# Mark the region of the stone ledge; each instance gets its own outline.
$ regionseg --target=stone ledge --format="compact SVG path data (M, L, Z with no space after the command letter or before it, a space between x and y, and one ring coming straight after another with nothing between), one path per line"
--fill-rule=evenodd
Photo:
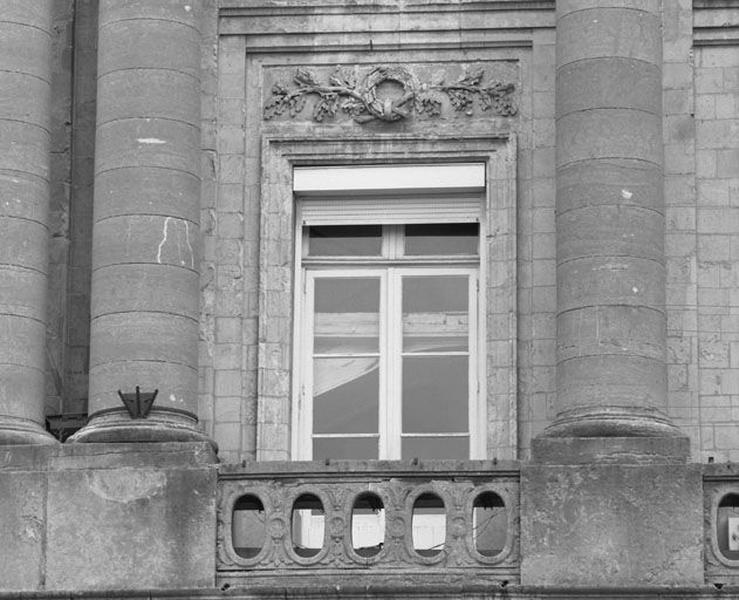
M739 587L705 585L684 587L661 586L621 588L585 588L503 585L418 585L405 589L380 585L321 586L309 587L304 584L300 587L290 588L285 586L218 589L193 589L177 588L153 590L122 590L58 592L0 592L0 600L67 600L72 597L81 600L154 600L177 599L222 600L226 598L233 600L281 599L298 598L302 600L330 598L355 598L365 600L369 598L458 598L463 596L467 600L489 600L493 598L504 598L512 600L689 600L708 600L727 599L739 597Z
M23 445L0 447L0 471L48 471L152 467L164 469L173 468L199 468L216 464L218 460L209 442L168 442L139 444L135 443L73 444L61 444L53 446Z
M422 477L431 475L441 478L459 476L517 476L521 465L516 461L475 460L331 460L329 461L254 461L237 464L224 464L219 467L219 479L290 478L298 477L303 478L322 477L334 475L379 478L386 476L394 477L405 476L409 477L418 476Z
M535 438L532 442L532 463L555 465L629 464L643 465L664 464L685 464L690 456L690 440L686 437L542 437Z

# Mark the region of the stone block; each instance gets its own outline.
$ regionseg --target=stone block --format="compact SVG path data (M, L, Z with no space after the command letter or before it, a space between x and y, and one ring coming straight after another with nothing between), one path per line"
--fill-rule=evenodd
M605 57L622 57L635 59L650 63L656 63L661 57L660 19L657 15L626 8L600 7L589 10L576 10L568 13L566 8L560 6L558 12L558 65L563 65L585 59L599 59Z
M701 465L660 465L592 464L587 466L532 465L524 466L521 473L521 535L522 557L521 578L524 585L588 586L627 587L658 585L680 586L699 585L703 582L702 538L703 525ZM624 451L628 452L629 443L624 443Z
M143 452L137 445L77 445L73 451L64 449L62 453L66 468L52 468L48 474L46 585L48 590L136 589L171 588L174 581L179 588L211 587L214 583L215 496L216 475L206 444L157 444ZM117 459L111 464L111 454Z
M199 78L200 56L201 50L197 31L187 24L170 20L154 19L135 19L107 23L105 27L106 34L99 39L99 54L98 71L100 76L117 70L132 69L169 69L182 72L194 78ZM107 15L101 10L101 25Z
M95 181L95 218L99 221L112 216L141 215L162 215L175 217L195 223L199 222L200 208L199 203L190 200L200 196L200 180L196 174L153 167L142 167L135 170L135 178L129 169L120 169L98 174Z
M43 586L43 558L45 478L41 472L1 472L0 477L0 533L0 580L3 592L18 590L37 590Z

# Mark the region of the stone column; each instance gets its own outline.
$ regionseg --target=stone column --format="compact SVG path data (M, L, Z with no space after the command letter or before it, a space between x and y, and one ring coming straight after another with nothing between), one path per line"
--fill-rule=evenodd
M661 0L557 0L556 116L557 327L557 417L543 437L597 438L612 437L669 438L680 435L666 415L666 339L661 67Z
M207 439L197 429L199 283L200 125L200 0L101 0L99 7L98 76L92 274L89 424L72 438L78 442L190 441ZM131 418L117 392L134 393L137 385L145 393L159 390L152 411L146 418Z
M52 5L50 0L5 0L0 7L0 182L0 444L55 443L54 439L44 431L46 306L47 296L50 141L51 37Z

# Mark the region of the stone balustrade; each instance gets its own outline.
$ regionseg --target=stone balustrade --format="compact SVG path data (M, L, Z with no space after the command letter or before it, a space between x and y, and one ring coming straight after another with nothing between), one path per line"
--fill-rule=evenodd
M402 461L332 461L328 464L313 462L269 462L222 466L219 475L217 568L219 585L230 587L261 585L298 585L310 573L312 585L320 583L314 577L343 585L411 585L421 582L506 584L519 581L519 472L513 465L502 465L489 461Z

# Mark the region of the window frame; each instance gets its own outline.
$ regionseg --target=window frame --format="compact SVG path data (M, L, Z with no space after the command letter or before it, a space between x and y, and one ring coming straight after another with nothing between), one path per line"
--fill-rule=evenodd
M256 364L256 378L244 380L244 403L248 407L247 422L256 424L243 432L245 436L255 435L256 461L294 460L291 438L294 427L292 410L294 294L296 290L295 251L295 208L292 172L295 167L322 165L403 164L437 164L453 162L480 162L486 165L486 192L484 202L487 235L483 243L487 258L483 276L486 296L485 318L486 330L483 384L487 395L487 459L514 460L518 457L517 333L518 325L517 283L521 270L517 262L517 136L506 127L493 127L491 132L439 132L432 138L409 131L386 133L341 130L341 136L329 131L310 134L271 130L260 137L260 151L251 159L253 177L247 177L244 193L258 204L258 210L245 214L245 222L254 223L250 230L262 232L244 241L258 245L258 263L245 272L243 302L229 305L234 314L243 314L247 365Z
M487 398L485 381L486 299L485 273L487 255L485 205L487 187L474 194L467 190L447 191L440 194L453 203L457 198L460 202L459 221L447 209L440 219L424 217L426 223L478 222L478 252L474 255L404 255L399 251L404 227L391 217L382 229L382 256L333 257L308 257L308 237L303 235L303 228L314 224L303 218L304 207L310 202L326 200L326 196L315 193L307 195L295 193L295 251L294 324L291 453L294 460L311 460L313 448L312 375L313 349L313 293L316 278L327 277L376 276L381 279L379 349L380 359L378 450L378 460L396 460L401 458L403 436L408 435L402 433L402 326L402 310L400 305L402 277L429 275L463 275L469 279L468 306L469 313L468 336L468 428L464 436L468 436L469 452L465 459L482 459L487 457ZM403 200L424 198L428 193L410 193L401 190L397 196ZM320 220L320 224L348 225L353 221L338 215L331 221ZM381 193L365 195L368 204L378 197L385 202L388 197L387 185ZM478 213L474 219L470 219L469 206L471 196L475 198ZM428 437L455 437L437 433Z

